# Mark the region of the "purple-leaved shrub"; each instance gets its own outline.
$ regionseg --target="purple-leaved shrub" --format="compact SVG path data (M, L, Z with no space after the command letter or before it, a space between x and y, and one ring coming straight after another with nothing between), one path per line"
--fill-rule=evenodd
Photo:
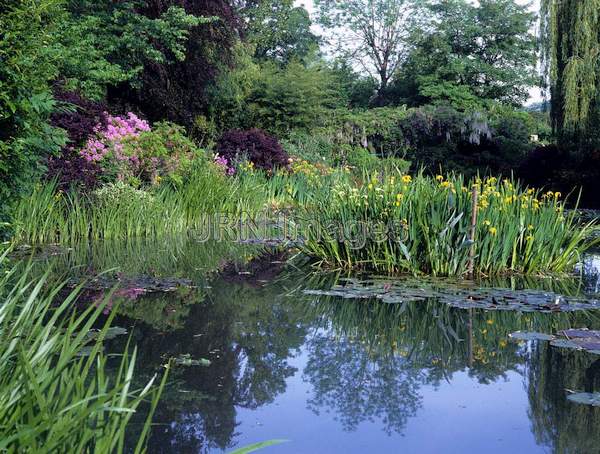
M217 143L216 151L219 157L226 160L229 166L246 161L253 163L256 168L262 169L272 173L277 168L288 167L289 157L277 139L260 129L255 128L248 130L231 130L226 132Z

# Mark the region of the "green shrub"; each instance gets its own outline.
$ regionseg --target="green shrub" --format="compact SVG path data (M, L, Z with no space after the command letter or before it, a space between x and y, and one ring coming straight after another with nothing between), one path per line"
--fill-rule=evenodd
M260 76L247 100L243 124L245 128L259 128L282 137L294 130L303 130L309 132L320 124L324 118L328 116L328 109L339 104L338 95L334 92L333 78L326 68L316 67L304 67L301 63L291 62L283 68L271 63L266 63L261 67Z
M407 111L405 107L392 108L384 107L366 110L358 110L338 109L329 113L323 120L323 126L319 129L320 133L326 135L334 143L339 145L362 146L381 156L402 155L406 147L406 142L403 135L403 131L399 128L400 122L407 118Z
M92 194L92 203L96 204L99 209L109 210L112 209L125 209L137 207L145 211L151 211L156 202L155 197L150 193L143 190L137 189L129 185L122 182L110 183L96 190Z
M401 158L391 157L387 157L381 158L376 155L367 149L360 147L354 147L347 145L342 145L338 147L338 153L336 157L337 164L343 166L347 166L359 176L361 176L365 173L369 174L378 173L386 173L397 172L404 173L409 171L411 163Z
M364 170L370 173L378 168L380 161L378 157L367 149L360 147L353 147L346 145L340 147L342 151L341 151L339 159L341 164L344 164L360 171Z
M87 162L97 164L100 178L104 183L112 183L116 181L125 181L133 186L154 185L165 179L176 185L181 184L185 175L190 169L192 160L205 153L196 147L192 141L185 136L185 130L180 126L167 122L158 122L153 127L130 111L127 116L107 116L105 125L98 125L95 136L90 137L80 152Z
M0 223L17 197L27 193L43 173L42 163L45 157L60 150L66 142L66 136L62 130L50 126L50 115L57 106L52 96L49 84L57 75L57 63L60 58L55 35L60 19L62 8L61 3L52 1L36 1L24 2L9 0L2 2L0 10Z
M289 134L287 138L281 141L284 150L291 156L312 162L321 162L332 166L338 146L333 143L326 135L311 133L300 131L294 131Z

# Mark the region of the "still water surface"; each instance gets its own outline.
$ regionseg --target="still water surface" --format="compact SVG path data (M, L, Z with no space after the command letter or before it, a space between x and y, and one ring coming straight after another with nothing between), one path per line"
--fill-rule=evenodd
M137 380L141 386L171 358L208 359L210 366L175 366L157 412L150 442L150 453L220 453L261 441L286 438L286 443L264 449L268 453L337 453L404 452L413 453L519 452L600 453L600 409L569 402L566 390L600 392L600 356L552 347L548 343L514 342L507 335L518 330L554 333L566 327L600 329L600 314L593 311L564 313L470 310L453 308L434 299L390 305L374 299L347 299L303 293L305 289L330 290L341 278L330 274L314 275L308 269L283 265L285 254L266 253L255 248L181 243L156 245L140 244L92 246L47 258L58 272L67 272L75 280L115 267L106 277L93 282L83 301L97 301L113 278L121 283L112 308L119 312L115 324L127 328L138 348ZM593 298L598 283L593 256L585 262L586 280L520 282L513 279L488 285L517 289L534 288ZM107 349L121 352L127 341L127 335L112 341Z

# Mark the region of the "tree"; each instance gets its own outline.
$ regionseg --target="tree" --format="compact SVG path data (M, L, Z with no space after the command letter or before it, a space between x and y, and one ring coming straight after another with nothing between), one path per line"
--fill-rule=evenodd
M366 77L356 72L349 61L339 58L333 61L331 65L331 71L334 77L337 87L336 91L340 94L341 97L350 108L368 108L373 97L377 90L377 81L373 78L369 76Z
M315 0L318 20L321 25L335 34L341 37L337 44L340 51L362 66L362 68L378 79L378 98L377 103L381 103L389 83L404 60L407 48L407 43L414 15L413 0Z
M304 60L318 48L318 38L311 30L312 23L308 12L303 6L294 6L293 0L249 0L241 2L238 6L239 14L245 22L245 33L247 41L255 46L255 58L262 60L272 59L285 64L293 60Z
M482 0L475 4L462 0L437 0L427 6L435 19L424 32L413 35L414 47L401 72L396 85L401 85L400 96L411 105L442 101L462 110L469 110L491 101L497 101L517 106L521 104L528 98L528 88L535 84L535 54L536 38L531 32L536 17L530 13L527 6L517 5L514 0Z
M183 45L176 54L162 46L158 47L166 51L164 60L146 60L136 85L121 85L109 90L109 101L135 105L152 120L168 119L191 128L197 116L206 112L207 89L224 68L230 68L232 64L232 52L239 37L239 20L229 0L143 0L136 10L145 17L155 21L169 15L169 11L185 11L186 15L193 16L202 20L190 28ZM177 32L166 27L165 32ZM130 23L123 23L126 31Z
M55 37L55 33L63 13L62 5L57 0L35 0L23 1L10 0L0 2L0 216L8 210L9 205L18 196L30 189L41 169L42 157L57 150L65 143L66 137L60 130L49 125L50 116L56 105L50 90L50 82L56 78L58 73L57 65L61 58Z
M216 19L187 14L183 8L176 5L172 5L151 17L145 11L149 2L133 1L116 2L108 0L89 1L89 0L65 2L68 12L62 19L56 34L56 38L60 45L62 57L59 68L60 76L66 89L74 89L95 100L104 99L108 87L122 83L133 86L139 86L144 67L153 64L172 64L186 59L186 44L191 30L201 25L210 23Z
M307 68L299 62L292 61L283 69L269 61L262 65L259 78L256 82L246 102L245 111L245 121L246 127L258 127L277 135L282 136L295 129L309 131L321 122L324 114L327 109L338 107L340 103L339 94L335 92L335 82L330 71L321 65L315 65Z
M575 142L583 148L597 147L600 142L599 134L597 128L593 128L600 120L600 66L598 57L600 52L600 0L541 0L541 36L543 44L542 60L546 85L549 89L551 96L552 117L553 125L561 143Z

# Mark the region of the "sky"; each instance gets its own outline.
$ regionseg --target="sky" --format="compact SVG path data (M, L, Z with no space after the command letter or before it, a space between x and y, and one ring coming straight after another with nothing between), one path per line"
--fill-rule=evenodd
M542 94L540 89L536 87L530 88L530 97L526 104L529 104L539 102L543 100ZM299 6L304 6L309 12L312 16L314 12L313 0L295 0L295 4ZM540 0L516 0L516 3L524 5L531 3L531 10L535 12L539 11Z

